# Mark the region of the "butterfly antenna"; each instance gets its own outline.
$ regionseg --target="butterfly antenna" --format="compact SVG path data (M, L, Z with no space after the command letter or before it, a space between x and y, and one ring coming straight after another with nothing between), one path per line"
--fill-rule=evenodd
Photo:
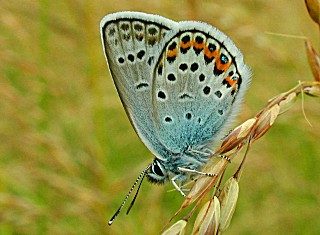
M136 194L133 200L130 205L128 210L127 213L128 214L130 210L133 205L136 198L139 190L141 186L143 180L148 169L150 168L151 164L150 165L149 165L142 171L134 183L124 199L122 203L118 209L115 213L111 218L108 223L108 225L112 225L112 224L122 209L128 199L134 188L135 188L139 181L140 181L140 183Z
M144 173L141 179L138 187L134 197L129 206L126 213L127 214L129 213L136 200L138 194L144 178L145 176L145 175Z

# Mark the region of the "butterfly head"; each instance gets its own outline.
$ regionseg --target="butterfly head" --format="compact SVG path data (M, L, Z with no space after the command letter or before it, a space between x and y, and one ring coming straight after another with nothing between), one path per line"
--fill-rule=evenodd
M149 181L149 182L157 184L161 184L165 183L168 179L168 173L161 162L157 159L155 159L151 165L147 173L146 174L147 178Z

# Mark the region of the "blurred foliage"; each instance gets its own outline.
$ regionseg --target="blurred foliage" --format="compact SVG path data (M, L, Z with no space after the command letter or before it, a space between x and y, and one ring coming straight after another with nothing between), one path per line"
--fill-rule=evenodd
M175 20L200 20L213 24L230 36L243 51L247 63L251 66L254 73L252 86L248 92L238 123L254 115L271 97L296 85L298 80L311 80L312 76L307 61L302 40L266 34L268 32L308 36L319 51L319 36L316 25L309 17L303 1L261 0L222 1L198 0L157 1L153 0L87 1L51 1L47 0L33 1L0 1L0 215L0 234L158 234L183 200L177 192L167 192L173 188L170 184L160 187L144 183L136 204L129 216L120 215L112 227L107 227L107 221L122 200L134 180L147 163L152 160L152 156L135 134L124 112L107 69L101 46L99 31L99 21L105 14L122 10L133 10L159 14ZM309 126L303 116L299 100L291 110L279 118L270 132L254 145L249 154L247 164L240 185L239 201L228 234L317 234L320 230L320 177L319 173L320 163L320 109L319 100L305 97L305 112L313 127Z

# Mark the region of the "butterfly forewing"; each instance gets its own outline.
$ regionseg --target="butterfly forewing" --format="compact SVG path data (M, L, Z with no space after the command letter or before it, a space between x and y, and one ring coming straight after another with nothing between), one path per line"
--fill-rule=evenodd
M159 55L159 44L162 43L164 36L171 30L175 28L176 22L167 19L162 17L143 13L129 12L121 12L106 16L101 22L101 33L104 50L114 82L116 86L122 102L130 119L136 131L142 140L155 155L160 158L168 153L156 137L154 123L152 120L151 90L152 82L152 74L155 63Z
M219 140L219 135L230 121L238 109L238 107L249 81L249 73L248 68L244 65L242 55L230 40L222 33L213 27L203 23L195 22L183 22L179 24L179 30L169 39L163 47L160 55L153 72L154 77L152 86L153 90L152 95L153 113L158 137L168 150L174 152L181 153L190 148L197 150L201 150L203 146L210 144L215 140Z

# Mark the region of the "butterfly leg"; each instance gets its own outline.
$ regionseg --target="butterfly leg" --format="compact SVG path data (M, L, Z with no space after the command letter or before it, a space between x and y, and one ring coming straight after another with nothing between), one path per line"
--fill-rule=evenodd
M207 148L203 151L196 150L191 148L189 148L188 151L190 151L192 153L200 155L209 157L209 156L213 155L213 151L208 148Z
M183 172L193 173L206 176L211 177L217 176L217 174L207 173L199 171L192 169L185 168L181 167L178 167L178 171L179 169L182 173Z
M177 175L171 179L171 181L173 185L176 189L178 191L182 194L183 197L186 197L186 195L182 190L177 184L175 181L179 176L180 175Z

